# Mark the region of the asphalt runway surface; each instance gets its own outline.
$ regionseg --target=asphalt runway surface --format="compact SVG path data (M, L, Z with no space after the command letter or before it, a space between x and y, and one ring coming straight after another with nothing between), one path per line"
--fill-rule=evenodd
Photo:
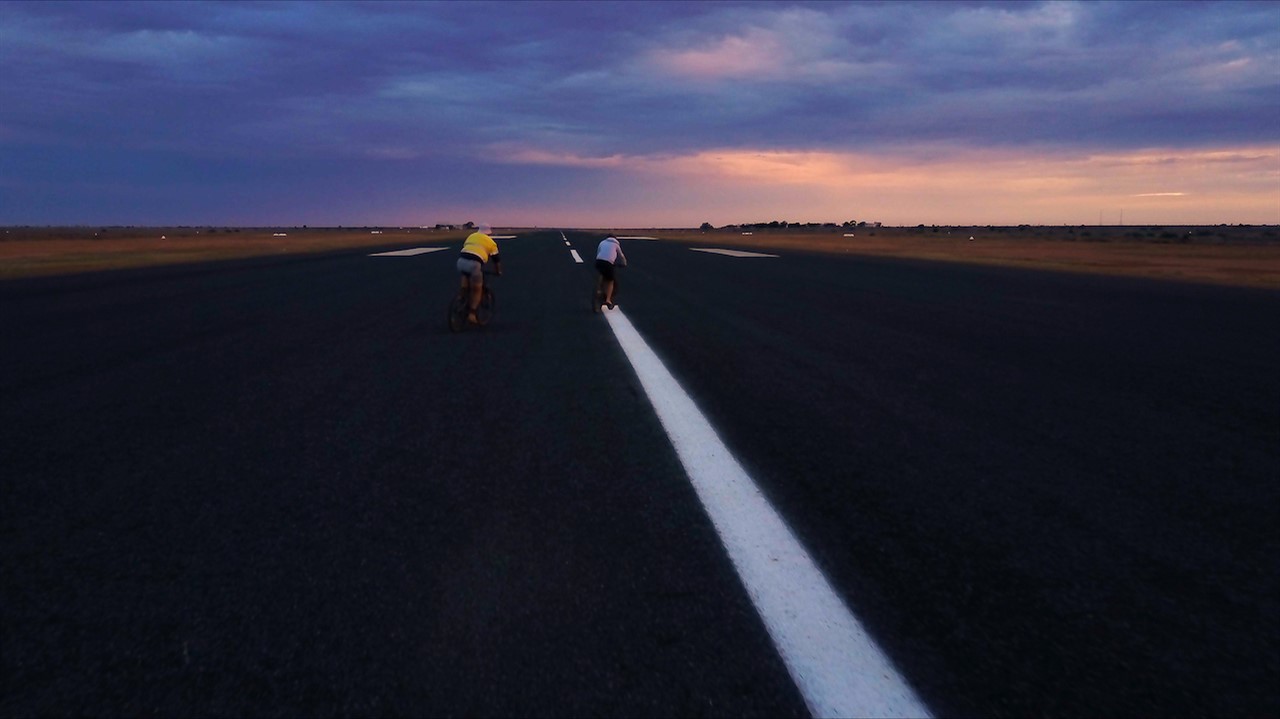
M496 280L498 316L488 328L452 335L444 324L457 248L409 257L372 257L365 251L0 283L0 417L3 715L277 715L806 716L807 710L609 324L589 309L596 235L566 233L585 263L575 263L558 231L500 241L507 273ZM935 716L1280 715L1276 555L1280 555L1280 292L919 262L781 252L777 258L719 256L672 244L625 240L619 304Z

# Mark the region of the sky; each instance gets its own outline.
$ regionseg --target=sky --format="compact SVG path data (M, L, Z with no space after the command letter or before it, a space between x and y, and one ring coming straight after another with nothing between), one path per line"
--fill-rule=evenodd
M472 221L504 226L587 227L683 227L761 222L882 222L887 225L1280 224L1280 3L1270 2L494 2L0 2L0 225L416 226Z

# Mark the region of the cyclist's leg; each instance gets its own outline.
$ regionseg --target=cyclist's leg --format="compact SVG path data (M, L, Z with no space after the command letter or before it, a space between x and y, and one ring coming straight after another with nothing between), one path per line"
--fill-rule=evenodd
M469 302L469 317L475 319L475 313L480 304L483 292L483 280L474 278L471 284Z
M478 261L467 258L460 258L458 262L458 268L462 277L462 284L460 292L466 301L468 313L468 321L476 323L476 308L478 307L482 290L483 277L482 266Z
M614 274L614 265L604 260L597 260L596 265L597 269L600 274L601 287L604 301L607 304L612 303L612 297Z

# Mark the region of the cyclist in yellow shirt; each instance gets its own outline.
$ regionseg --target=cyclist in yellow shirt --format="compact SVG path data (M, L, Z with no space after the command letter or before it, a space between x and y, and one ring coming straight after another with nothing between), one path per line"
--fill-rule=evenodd
M493 259L496 275L502 275L502 267L498 247L490 235L492 231L489 225L481 224L465 241L456 266L461 275L459 287L463 290L470 289L467 321L472 324L479 324L476 311L481 301L483 282L483 266L488 260Z

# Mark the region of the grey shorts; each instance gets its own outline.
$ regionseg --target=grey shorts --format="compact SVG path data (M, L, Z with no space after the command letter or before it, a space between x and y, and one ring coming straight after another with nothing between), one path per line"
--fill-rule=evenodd
M464 276L468 277L473 283L483 283L483 264L477 260L465 257L460 257L457 262L458 271Z

